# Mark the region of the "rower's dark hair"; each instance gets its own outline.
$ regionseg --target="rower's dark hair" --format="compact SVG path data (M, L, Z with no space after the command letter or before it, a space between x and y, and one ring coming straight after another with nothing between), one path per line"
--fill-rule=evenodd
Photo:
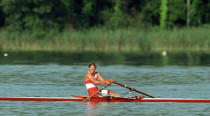
M90 65L89 63L89 68L92 66L94 66L96 70L96 64L95 63L91 63Z

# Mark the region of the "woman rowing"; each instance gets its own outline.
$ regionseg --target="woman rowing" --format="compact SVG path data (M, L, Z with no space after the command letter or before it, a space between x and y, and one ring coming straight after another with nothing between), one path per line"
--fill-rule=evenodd
M94 85L105 84L113 84L111 83L115 81L113 80L107 80L102 77L100 73L94 71L96 71L96 65L95 63L91 63L90 65L89 63L89 71L85 74L84 81L85 84L88 92L89 97L90 96L96 93L99 89L99 88ZM92 97L108 96L118 97L122 96L118 94L114 91L110 90L100 90L102 91L97 94Z

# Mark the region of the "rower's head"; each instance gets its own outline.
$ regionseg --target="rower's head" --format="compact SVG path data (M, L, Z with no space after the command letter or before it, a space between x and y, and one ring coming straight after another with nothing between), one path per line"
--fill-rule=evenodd
M95 63L91 63L90 65L89 63L89 72L94 73L96 69L96 64Z

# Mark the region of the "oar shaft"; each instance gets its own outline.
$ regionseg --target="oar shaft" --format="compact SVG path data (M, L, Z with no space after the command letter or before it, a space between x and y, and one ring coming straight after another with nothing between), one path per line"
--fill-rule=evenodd
M126 85L120 83L116 81L112 82L118 85L128 89L132 91L134 91L138 93L139 93L152 98L156 98L155 97L145 93L137 90L133 88Z
M97 95L100 91L104 89L110 85L112 84L106 84L105 86L100 89L98 89L98 91L93 94L82 101L83 102L87 101L93 97L93 96Z

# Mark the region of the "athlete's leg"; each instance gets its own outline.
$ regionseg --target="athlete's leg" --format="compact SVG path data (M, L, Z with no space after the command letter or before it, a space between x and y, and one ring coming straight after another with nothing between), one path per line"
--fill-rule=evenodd
M121 95L112 90L110 90L109 89L108 94L115 97L121 97Z

